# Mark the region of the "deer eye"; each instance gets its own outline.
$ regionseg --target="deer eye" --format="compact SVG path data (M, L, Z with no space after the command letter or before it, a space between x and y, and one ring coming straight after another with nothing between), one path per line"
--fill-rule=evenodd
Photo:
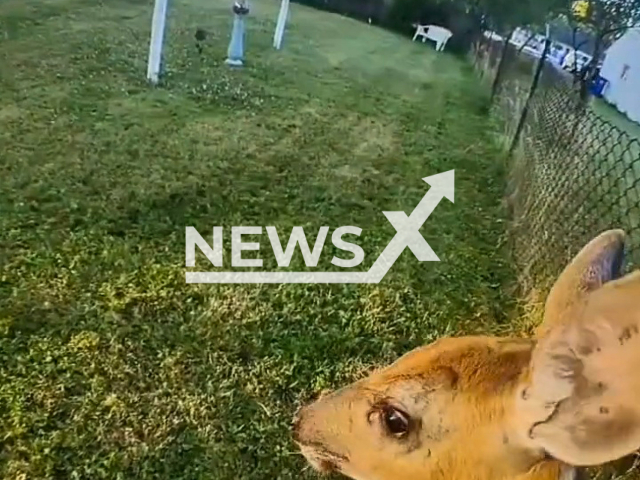
M387 432L395 437L400 438L404 436L409 432L410 424L410 418L406 413L394 407L387 405L382 408L381 416L381 420Z

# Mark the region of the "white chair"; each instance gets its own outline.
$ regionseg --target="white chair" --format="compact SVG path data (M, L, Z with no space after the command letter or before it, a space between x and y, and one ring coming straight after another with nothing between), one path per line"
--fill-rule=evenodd
M434 25L413 25L417 28L413 40L414 41L421 36L423 44L427 40L436 41L436 51L443 51L447 42L452 36L452 32L447 29L446 28Z

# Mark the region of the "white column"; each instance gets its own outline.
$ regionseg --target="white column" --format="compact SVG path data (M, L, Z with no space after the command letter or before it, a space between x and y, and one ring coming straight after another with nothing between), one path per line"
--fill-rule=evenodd
M152 84L157 84L161 65L163 41L166 21L167 8L168 0L155 0L155 3L152 22L152 28L149 52L147 78Z
M274 46L276 49L280 49L288 16L289 8L289 0L282 0L279 14L275 31L274 36Z

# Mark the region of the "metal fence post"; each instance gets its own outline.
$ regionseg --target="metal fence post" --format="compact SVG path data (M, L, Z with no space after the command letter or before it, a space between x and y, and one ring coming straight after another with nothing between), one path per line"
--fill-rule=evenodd
M499 86L506 61L507 52L513 35L515 30L511 30L505 41L504 47L501 54L496 73L492 86L491 97L491 101L493 101L496 94Z
M519 141L533 96L538 86L541 75L551 43L550 39L548 37L545 41L544 48L536 69L531 85L526 102L523 108L509 151L509 156L512 155Z
M158 83L162 68L162 53L168 5L168 0L155 0L152 23L152 30L149 51L147 75L147 79L154 85Z

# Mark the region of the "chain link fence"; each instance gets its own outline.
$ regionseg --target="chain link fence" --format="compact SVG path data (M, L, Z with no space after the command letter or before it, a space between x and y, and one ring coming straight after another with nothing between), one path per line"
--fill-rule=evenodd
M586 243L603 230L620 227L628 233L627 270L640 266L640 140L634 132L613 124L594 111L599 99L584 100L574 76L549 61L547 46L539 59L522 52L514 45L484 36L474 47L473 61L481 76L493 85L492 111L501 126L500 135L509 153L508 161L509 181L506 199L513 218L510 237L524 295L529 299L544 298L552 283L567 263Z

